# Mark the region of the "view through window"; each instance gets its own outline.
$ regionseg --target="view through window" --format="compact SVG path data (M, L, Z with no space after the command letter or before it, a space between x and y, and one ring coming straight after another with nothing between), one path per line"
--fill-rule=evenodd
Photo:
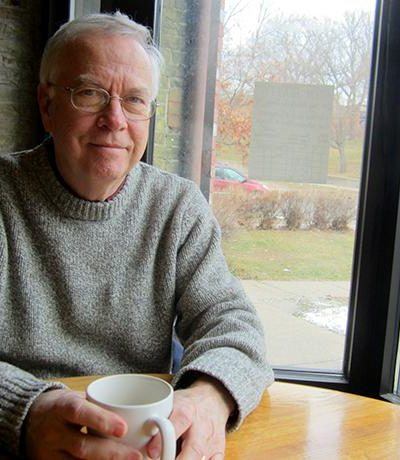
M363 148L375 4L374 0L338 0L331 2L316 0L225 0L221 4L217 81L215 95L215 115L210 202L222 228L224 251L232 272L239 278L258 311L265 327L269 361L275 366L341 371L343 363ZM173 155L174 148L180 153L183 118L181 111L185 83L190 77L180 59L188 42L182 41L188 16L179 12L180 3L166 0L163 7L160 38L161 50L166 57L166 75L161 84L156 126L154 164L179 174L179 154Z
M216 150L216 168L233 167L248 179L243 180L214 178L212 204L224 231L224 248L232 271L242 279L246 290L258 309L266 328L269 359L275 365L340 370L342 366L348 309L358 195L369 79L374 7L372 0L326 2L282 0L278 2L225 0L222 49L220 61ZM261 187L249 190L249 184Z

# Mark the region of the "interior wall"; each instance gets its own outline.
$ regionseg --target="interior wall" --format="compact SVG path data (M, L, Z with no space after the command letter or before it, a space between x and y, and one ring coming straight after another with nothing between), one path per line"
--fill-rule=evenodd
M47 18L43 18L43 10L46 2L42 0L18 1L2 1L0 5L0 153L24 149L32 147L38 142L40 135L40 127L39 114L36 102L36 89L38 81L38 73L40 56L43 44L43 28L47 27Z

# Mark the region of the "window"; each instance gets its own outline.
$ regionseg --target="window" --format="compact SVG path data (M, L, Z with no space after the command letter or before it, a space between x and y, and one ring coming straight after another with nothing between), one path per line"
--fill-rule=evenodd
M244 182L246 179L243 175L233 169L229 168L223 168L225 179L233 181L242 182Z
M215 177L219 179L225 179L225 170L223 168L219 168L217 167L215 171Z
M224 246L231 269L238 276L258 309L266 329L269 360L277 367L304 369L343 373L347 320L349 313L350 293L363 149L375 2L366 0L353 7L351 2L328 7L310 1L294 2L287 0L278 3L254 0L245 4L236 0L226 0L224 16L217 90L217 126L215 152L216 159L239 169L252 180L262 181L271 191L258 197L258 202L232 189L230 196L215 194L212 198L213 207L225 231ZM236 215L236 219L226 219L225 214Z

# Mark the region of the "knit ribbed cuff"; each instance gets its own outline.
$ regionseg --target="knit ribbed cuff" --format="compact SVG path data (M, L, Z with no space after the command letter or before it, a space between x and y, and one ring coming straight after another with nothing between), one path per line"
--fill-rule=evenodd
M52 389L61 389L67 387L59 382L47 382L28 377L12 376L9 377L5 376L0 380L0 393L2 396L0 400L0 447L3 448L12 455L18 456L20 452L21 440L21 431L24 420L35 398L45 391Z
M214 378L220 382L236 403L236 409L228 421L227 426L227 431L234 431L238 429L246 416L258 405L266 387L272 384L274 378L272 370L266 365L255 366L254 364L246 366L236 350L224 348L226 349L212 350L182 367L180 371L173 378L172 384L176 389L183 388L187 388L195 379L196 375L200 374L204 374ZM226 363L236 363L228 368Z

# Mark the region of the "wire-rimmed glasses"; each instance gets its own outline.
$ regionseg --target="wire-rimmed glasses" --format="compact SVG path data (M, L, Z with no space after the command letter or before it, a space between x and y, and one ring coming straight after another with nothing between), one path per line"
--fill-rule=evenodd
M134 121L142 121L150 119L155 113L157 105L154 101L148 102L140 95L130 94L123 97L117 96L111 96L108 91L100 87L88 85L84 85L73 88L52 83L49 83L49 85L63 89L70 93L70 101L73 107L80 111L88 113L98 113L105 109L113 98L118 99L121 103L122 109L127 119Z

